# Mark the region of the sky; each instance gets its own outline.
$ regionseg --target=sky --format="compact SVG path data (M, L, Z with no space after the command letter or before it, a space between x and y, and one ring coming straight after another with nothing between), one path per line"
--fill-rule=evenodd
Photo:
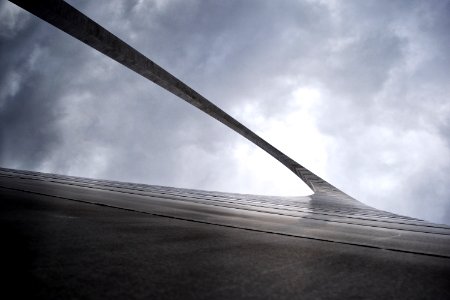
M318 0L296 1L237 1L163 0L135 1L123 0L71 1L69 3L177 77L295 160L353 197L375 208L450 225L450 0L418 1L332 1ZM159 87L64 33L6 1L0 0L0 166L4 167L114 180L199 189L270 195L306 195L312 193L296 176L264 152L220 123Z

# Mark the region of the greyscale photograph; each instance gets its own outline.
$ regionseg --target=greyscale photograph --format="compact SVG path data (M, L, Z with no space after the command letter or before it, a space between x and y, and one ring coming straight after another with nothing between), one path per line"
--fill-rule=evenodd
M2 292L4 299L450 299L450 0L41 0L0 0L0 213Z

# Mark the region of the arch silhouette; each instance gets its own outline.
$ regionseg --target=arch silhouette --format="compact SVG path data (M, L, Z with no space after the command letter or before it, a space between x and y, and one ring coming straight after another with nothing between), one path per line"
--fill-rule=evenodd
M151 60L113 34L67 3L61 0L46 0L40 1L10 0L14 3L33 14L72 36L144 77L189 103L230 128L250 141L271 155L295 174L317 195L336 197L342 202L361 203L346 194L289 157L269 143L207 99Z

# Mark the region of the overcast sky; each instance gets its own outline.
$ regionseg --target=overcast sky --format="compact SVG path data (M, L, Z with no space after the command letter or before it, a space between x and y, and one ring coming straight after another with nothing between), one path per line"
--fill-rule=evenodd
M355 198L377 208L450 225L450 1L319 1L211 1L157 0L153 1L105 0L68 2L192 87L297 161ZM276 195L304 195L309 192L305 185L279 163L220 123L126 68L8 2L0 1L0 166L89 177L211 190Z

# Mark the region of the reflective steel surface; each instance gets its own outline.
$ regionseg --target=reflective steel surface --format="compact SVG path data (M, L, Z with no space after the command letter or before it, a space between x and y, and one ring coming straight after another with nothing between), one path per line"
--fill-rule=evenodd
M4 287L17 295L46 299L75 298L92 299L109 297L138 299L149 298L190 299L268 298L339 299L348 297L374 299L384 298L431 299L447 299L450 295L450 227L376 210L363 205L355 206L340 204L329 197L314 195L306 197L272 197L223 193L90 179L7 169L0 169L0 218L3 240L2 254L4 274L8 274Z

